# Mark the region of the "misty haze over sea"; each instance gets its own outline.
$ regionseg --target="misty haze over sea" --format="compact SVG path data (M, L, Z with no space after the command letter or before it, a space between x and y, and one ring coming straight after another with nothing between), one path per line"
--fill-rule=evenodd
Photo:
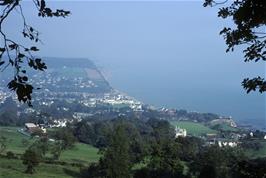
M111 84L117 88L121 89L122 91L126 91L129 95L133 96L140 100L158 107L165 107L181 109L186 109L190 111L207 112L211 112L219 114L225 116L232 116L236 121L241 123L246 124L252 125L257 128L264 129L266 124L265 113L265 95L264 97L260 94L246 94L244 90L240 87L239 87L232 91L228 91L227 88L219 88L215 90L211 89L206 86L201 88L197 91L193 91L193 86L187 82L188 89L187 89L179 85L181 84L174 80L171 86L167 86L167 82L161 82L162 86L157 86L156 81L148 81L140 78L137 83L131 83L127 78L123 77L124 79L121 76L118 78L123 80L114 79L111 80Z
M252 124L261 128L266 127L266 98L265 94L255 93L246 94L241 85L242 80L247 77L265 76L265 63L244 63L242 51L239 47L232 53L225 53L226 47L223 39L218 33L223 27L233 25L229 22L217 18L217 8L202 8L202 2L113 2L81 2L65 1L63 2L50 2L51 5L59 6L71 10L72 15L64 20L56 19L41 19L32 16L31 7L25 2L25 14L34 27L41 30L41 37L45 44L40 46L40 56L70 57L80 57L89 58L97 64L113 87L126 93L145 103L161 107L167 107L202 112L211 112L226 116L232 116L235 120ZM15 18L7 22L7 32L20 39L13 26L19 20ZM186 11L188 6L191 11Z

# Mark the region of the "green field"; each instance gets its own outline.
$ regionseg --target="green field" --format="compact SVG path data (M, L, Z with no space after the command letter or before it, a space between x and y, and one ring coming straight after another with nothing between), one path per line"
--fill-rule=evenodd
M17 154L21 154L25 151L25 147L22 144L22 140L25 139L29 140L30 143L34 142L34 139L30 139L30 137L23 135L16 130L19 128L15 127L0 127L0 136L3 136L7 138L7 151L11 151Z
M238 132L241 130L238 128L232 127L226 123L222 123L220 124L211 124L210 127L215 130L225 131L234 132Z
M86 71L82 68L76 67L69 67L63 68L65 67L61 68L59 69L61 70L51 70L49 71L54 72L60 76L69 77L83 77L87 75Z
M236 132L240 130L240 129L232 127L227 124L221 124L218 128L223 131L225 131Z
M196 136L200 136L208 134L217 133L217 131L209 128L209 127L206 126L200 123L191 122L187 121L172 121L170 122L174 127L177 126L181 128L183 128L187 130L187 134L189 135Z
M66 166L50 164L45 164L41 163L40 165L36 167L36 171L37 172L32 175L26 174L24 173L25 169L25 165L23 165L21 160L11 159L1 158L0 156L0 178L71 178L78 177L79 173L79 169L78 167Z
M37 168L37 173L31 176L23 173L25 166L21 162L21 160L11 159L10 160L2 157L0 157L0 178L27 177L41 178L44 177L52 177L57 178L64 177L68 178L69 177L77 177L74 175L79 173L79 167L73 167L65 165L64 166L60 165L48 164L41 163ZM76 143L73 149L64 151L61 156L59 161L70 163L68 164L75 163L80 163L86 166L90 163L99 161L100 156L98 153L98 149L90 145L85 144L81 143ZM22 141L24 139L28 139L29 143L33 143L37 138L32 138L24 135L18 132L18 127L0 127L0 136L6 137L8 141L7 148L5 152L10 151L18 155L23 154L23 153L27 147L23 146ZM48 158L51 155L47 154Z
M76 143L73 149L67 150L63 152L60 158L60 161L73 162L75 162L87 164L93 162L97 162L100 156L98 153L98 149L89 145L81 143ZM37 139L35 138L31 138L27 136L23 135L17 131L18 127L0 127L0 136L5 136L8 140L8 142L6 151L11 151L17 154L23 154L26 148L23 146L22 141L23 139L27 139L31 143L32 143Z
M65 151L63 153L60 160L68 162L72 162L81 163L87 164L92 162L96 162L99 160L100 156L98 153L98 149L90 145L79 143L77 143L73 149Z

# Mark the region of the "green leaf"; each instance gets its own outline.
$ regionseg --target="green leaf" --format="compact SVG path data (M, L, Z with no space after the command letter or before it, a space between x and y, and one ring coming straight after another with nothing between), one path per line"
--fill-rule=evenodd
M9 48L12 50L16 48L17 44L13 44L9 45Z
M22 58L26 56L25 55L21 53L19 53L18 58Z
M25 76L21 78L23 79L21 80L28 81L28 77Z
M37 47L33 46L30 48L30 50L35 51L39 51L39 49Z

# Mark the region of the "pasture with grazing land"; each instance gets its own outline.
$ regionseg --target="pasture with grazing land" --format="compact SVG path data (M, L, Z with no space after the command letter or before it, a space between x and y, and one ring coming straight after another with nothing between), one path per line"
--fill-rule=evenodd
M77 167L66 165L62 165L48 164L40 163L40 165L36 167L36 171L35 173L31 175L24 173L25 171L25 165L23 165L21 160L13 159L9 159L0 157L0 178L68 178L77 177L78 174L79 176L79 167Z
M63 151L59 161L68 163L64 165L56 164L52 164L40 163L40 165L36 167L36 174L30 175L24 173L25 169L25 165L23 165L21 160L17 159L8 159L4 157L0 156L0 177L7 178L18 178L16 177L24 178L28 177L37 178L47 178L52 177L61 178L76 177L79 173L80 168L76 166L71 166L71 164L76 163L86 166L93 162L97 162L101 155L98 154L98 149L90 145L85 144L81 143L75 143L75 147L69 150ZM22 134L18 131L19 127L0 127L0 136L3 136L7 138L7 146L5 152L1 154L5 155L6 152L11 151L16 155L19 156L24 153L25 149L27 149L27 146L23 145L22 140L28 140L28 145L34 142L37 138L32 138ZM47 158L51 156L50 154L47 154Z
M211 129L203 124L202 123L198 123L187 121L172 121L170 122L175 128L176 126L187 130L187 134L189 135L196 136L201 136L203 135L217 133L217 131L212 129Z

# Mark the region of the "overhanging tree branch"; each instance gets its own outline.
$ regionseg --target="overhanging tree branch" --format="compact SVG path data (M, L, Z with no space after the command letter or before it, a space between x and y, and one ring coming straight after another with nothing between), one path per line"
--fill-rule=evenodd
M224 18L232 18L234 23L236 27L235 29L227 28L226 27L219 33L224 37L227 47L226 52L233 51L236 46L244 45L245 47L243 51L244 55L244 61L247 62L253 61L255 62L262 61L266 61L266 0L235 0L230 2L230 5L224 6L229 1L219 2L212 0L205 0L203 6L222 5L218 12L218 17ZM266 91L266 81L260 77L256 77L252 79L247 78L243 80L242 85L246 92L255 91L257 90L262 93Z
M27 62L29 67L35 70L43 71L47 68L45 63L39 58L34 57L32 53L40 50L35 46L26 47L18 42L7 37L3 30L3 24L12 11L19 7L18 12L22 19L23 23L23 27L22 36L34 42L40 42L39 36L39 32L27 23L24 15L22 6L20 5L21 0L0 0L0 8L2 5L3 9L0 18L0 33L2 37L1 42L3 39L3 46L0 46L0 69L2 72L11 65L14 70L14 77L7 85L9 89L15 91L18 99L21 102L27 103L30 106L32 106L31 101L31 96L34 88L33 88L32 84L28 82L28 78L26 70L22 63ZM37 8L38 16L43 17L65 17L69 15L71 11L66 11L62 9L57 9L54 11L46 6L46 0L33 0L33 5Z

